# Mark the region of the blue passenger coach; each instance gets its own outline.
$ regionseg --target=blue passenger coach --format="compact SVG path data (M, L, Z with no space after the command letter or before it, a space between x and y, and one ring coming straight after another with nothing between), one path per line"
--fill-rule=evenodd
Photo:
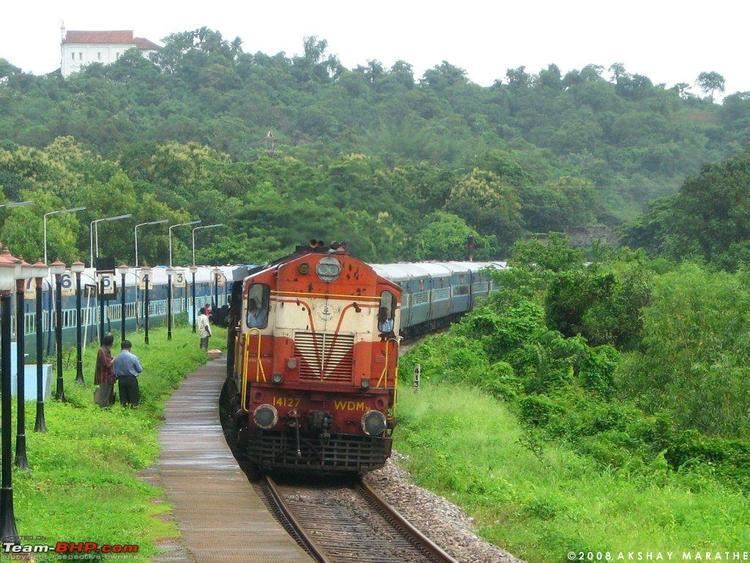
M412 336L425 333L447 325L459 315L472 309L478 299L484 298L497 289L487 269L506 269L506 262L421 262L415 263L372 264L377 273L399 285L403 289L401 309L401 330L404 336Z

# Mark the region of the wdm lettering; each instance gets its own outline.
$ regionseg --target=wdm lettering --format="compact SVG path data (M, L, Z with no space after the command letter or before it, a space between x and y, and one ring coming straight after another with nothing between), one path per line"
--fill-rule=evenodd
M344 411L342 410L351 411L366 411L367 407L365 403L361 401L334 401L335 410Z

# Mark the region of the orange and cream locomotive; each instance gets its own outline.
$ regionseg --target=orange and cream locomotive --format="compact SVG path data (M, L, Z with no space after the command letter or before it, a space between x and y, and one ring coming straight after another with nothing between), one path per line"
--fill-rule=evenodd
M250 272L234 289L230 317L230 358L228 386L233 405L237 449L250 464L263 469L300 469L324 472L365 472L382 466L390 454L397 384L400 287L377 274L368 264L350 255L343 245L312 243L292 255Z

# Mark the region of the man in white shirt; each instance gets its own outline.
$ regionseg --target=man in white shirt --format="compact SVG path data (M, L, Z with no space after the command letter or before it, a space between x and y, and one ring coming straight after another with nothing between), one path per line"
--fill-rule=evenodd
M199 311L199 315L197 318L197 328L200 339L200 346L201 350L206 351L208 350L208 345L209 339L212 335L209 319L206 313L205 307L202 307Z

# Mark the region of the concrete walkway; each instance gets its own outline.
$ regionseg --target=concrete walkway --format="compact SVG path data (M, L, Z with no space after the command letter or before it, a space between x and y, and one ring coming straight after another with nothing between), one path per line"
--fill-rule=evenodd
M224 359L209 363L188 376L166 405L165 415L166 421L160 433L161 455L158 467L160 480L174 509L174 517L179 527L190 560L198 562L231 561L282 561L286 562L311 561L307 555L286 532L268 511L234 458L225 440L219 418L219 396L225 377ZM168 560L169 556L157 560Z

